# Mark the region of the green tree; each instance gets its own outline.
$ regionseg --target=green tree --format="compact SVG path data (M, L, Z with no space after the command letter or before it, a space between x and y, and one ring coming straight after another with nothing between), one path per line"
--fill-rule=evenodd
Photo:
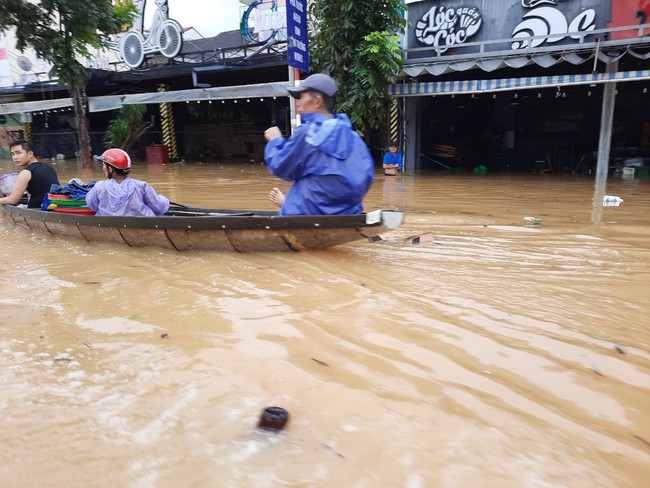
M80 159L85 166L90 166L92 162L86 117L87 98L86 94L87 78L87 69L82 62L92 58L91 48L99 49L108 47L111 43L110 35L120 32L122 25L131 22L135 16L137 9L130 1L126 2L118 1L115 6L110 0L44 0L34 3L27 0L1 0L0 5L0 31L15 28L17 49L21 51L30 47L36 52L37 56L53 65L49 77L58 78L60 83L67 85L73 104L73 108L77 125Z
M309 13L311 35L310 40L311 67L314 72L326 72L337 81L339 90L337 95L338 111L347 113L355 127L363 133L372 128L378 128L387 115L389 99L386 86L394 82L402 65L398 34L403 33L407 23L403 15L406 9L405 0L313 0L310 4Z
M152 115L147 121L145 118L147 111L146 105L125 105L118 110L118 114L110 121L104 139L104 143L107 148L114 147L120 148L128 152L136 141L154 124L154 118Z

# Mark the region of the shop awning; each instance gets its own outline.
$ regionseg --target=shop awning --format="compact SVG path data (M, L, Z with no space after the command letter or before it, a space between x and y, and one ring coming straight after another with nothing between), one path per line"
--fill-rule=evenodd
M389 85L389 94L394 97L401 97L484 93L541 88L553 88L565 86L596 84L615 82L650 80L650 69L609 73L596 73L565 75L510 78L479 80L465 80L433 82L423 82L405 83Z
M89 112L95 112L119 109L122 105L143 104L155 104L167 102L212 101L218 100L275 97L288 97L287 87L293 86L289 81L235 86L202 88L174 91L144 93L125 95L112 95L88 98ZM59 109L73 106L71 97L62 99L22 102L0 103L0 114L29 113Z
M89 112L95 112L119 109L122 105L149 104L200 101L211 101L233 99L260 98L269 97L288 97L287 88L294 85L288 82L276 82L236 86L201 88L185 90L161 92L154 92L126 95L117 95L97 97L89 97Z
M70 107L72 106L72 98L63 98L61 99L55 99L35 101L23 102L0 103L0 114L30 113L37 111L55 110L56 109Z

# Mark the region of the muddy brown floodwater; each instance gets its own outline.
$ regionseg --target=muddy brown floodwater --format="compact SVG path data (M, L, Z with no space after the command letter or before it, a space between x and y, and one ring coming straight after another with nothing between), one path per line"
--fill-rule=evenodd
M78 487L178 488L191 487L390 487L421 488L514 487L620 488L648 486L650 471L650 182L610 177L606 192L625 199L619 207L594 206L594 179L589 176L435 174L384 179L380 174L365 201L365 209L402 208L407 212L405 225L375 243L363 242L319 252L248 254L190 253L89 243L33 233L0 216L0 487ZM263 165L188 164L164 166L135 165L134 177L146 179L174 201L212 207L271 209L267 192L277 183ZM263 408L276 405L291 413L287 428L277 433L255 429ZM85 181L101 177L66 161L56 165L63 182L78 176ZM13 171L11 163L3 162L0 172ZM420 235L419 245L408 238Z

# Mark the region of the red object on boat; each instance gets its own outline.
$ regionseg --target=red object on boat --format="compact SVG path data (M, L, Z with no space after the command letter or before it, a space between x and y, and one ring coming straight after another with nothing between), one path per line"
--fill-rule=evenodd
M57 207L52 210L55 212L70 213L88 215L95 215L95 211L89 208L62 207Z
M51 200L65 200L72 201L72 198L69 197L65 195L61 194L48 193L48 199Z

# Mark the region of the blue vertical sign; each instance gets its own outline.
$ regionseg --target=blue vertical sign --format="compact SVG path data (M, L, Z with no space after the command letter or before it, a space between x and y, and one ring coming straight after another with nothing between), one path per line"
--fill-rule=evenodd
M287 61L289 66L300 69L302 71L309 72L309 54L308 43L307 14L306 10L307 6L307 0L286 0L287 34Z

